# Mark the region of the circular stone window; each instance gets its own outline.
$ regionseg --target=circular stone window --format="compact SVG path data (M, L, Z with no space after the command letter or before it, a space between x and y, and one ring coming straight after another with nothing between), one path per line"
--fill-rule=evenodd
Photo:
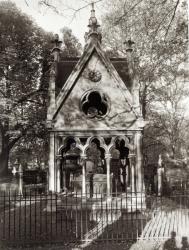
M109 109L108 99L105 94L99 91L95 90L89 90L91 91L87 91L81 99L80 105L82 110L87 117L92 119L93 118L101 119L102 118L106 115Z

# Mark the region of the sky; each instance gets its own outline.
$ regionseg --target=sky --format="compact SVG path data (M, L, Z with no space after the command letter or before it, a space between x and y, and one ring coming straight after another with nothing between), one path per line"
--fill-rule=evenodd
M90 15L91 5L90 7L91 0L48 0L58 7L55 12L50 8L38 5L39 0L12 0L17 6L20 9L25 13L33 18L37 24L45 30L51 32L60 34L60 29L66 26L72 29L74 35L78 38L80 42L84 45L84 33L88 30L87 26ZM97 19L100 20L100 17L103 11L101 7L101 1L100 3L95 4L96 14ZM74 9L83 8L79 11L75 13ZM61 14L56 13L56 11L60 12ZM82 8L87 5L88 7Z
M90 14L91 7L90 3L93 1L98 2L95 4L96 16L100 24L101 22L101 15L105 14L106 10L103 6L104 0L46 0L51 3L57 7L55 11L48 7L41 6L38 4L39 0L10 0L14 2L21 11L32 17L39 27L42 27L44 30L60 34L60 29L66 26L72 30L74 35L78 38L80 42L84 45L84 35L87 30L88 32L88 27L87 27ZM187 98L187 116L189 116L189 98ZM73 11L81 8L81 10L77 12ZM56 13L57 11L61 14ZM189 3L188 6L189 9Z

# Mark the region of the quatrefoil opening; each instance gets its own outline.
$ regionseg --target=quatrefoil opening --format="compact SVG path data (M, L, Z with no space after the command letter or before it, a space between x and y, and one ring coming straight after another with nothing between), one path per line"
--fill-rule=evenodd
M108 101L108 100L104 93L102 93L96 90L91 90L84 94L83 98L81 100L81 108L87 117L92 119L95 118L100 119L104 117L107 113L109 108Z

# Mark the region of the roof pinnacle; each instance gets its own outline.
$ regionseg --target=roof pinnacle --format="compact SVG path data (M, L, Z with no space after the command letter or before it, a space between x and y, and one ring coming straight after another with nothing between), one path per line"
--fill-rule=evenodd
M59 61L60 54L59 56L60 52L60 48L62 41L59 40L59 37L57 33L56 35L55 33L54 38L51 42L55 45L54 46L51 53L52 53L54 57L54 61L57 62Z
M88 31L85 35L86 41L88 41L90 37L91 38L97 38L101 43L101 32L99 30L100 25L99 24L95 15L94 2L92 2L91 5L91 15L90 15L88 27L89 27L89 33Z

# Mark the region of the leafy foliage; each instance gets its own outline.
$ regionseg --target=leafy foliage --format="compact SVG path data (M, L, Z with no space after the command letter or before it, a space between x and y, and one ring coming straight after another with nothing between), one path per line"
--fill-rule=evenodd
M180 154L181 145L185 147L183 140L183 131L186 124L186 118L184 106L184 102L188 94L187 77L188 77L185 65L187 58L188 33L187 26L186 2L177 0L172 1L168 0L157 0L159 1L149 0L145 1L141 0L127 1L129 0L119 0L113 3L104 17L103 24L103 35L105 47L112 48L117 48L119 55L124 57L126 54L126 49L123 42L129 39L134 40L137 48L134 49L134 55L135 65L137 68L140 86L140 98L142 106L142 114L144 118L150 122L146 128L144 140L146 146L156 142L163 144L167 150Z
M44 138L45 134L45 123L46 115L48 79L50 43L51 35L46 33L37 27L30 18L19 11L13 3L9 2L1 2L0 5L0 66L0 108L1 112L0 123L0 128L2 145L0 157L1 167L0 172L6 172L9 153L15 145L22 138L35 142L40 138Z
M63 42L62 55L65 57L76 57L81 55L82 50L82 46L79 42L77 38L72 34L72 30L66 27L65 27L61 30L62 32L63 38Z

